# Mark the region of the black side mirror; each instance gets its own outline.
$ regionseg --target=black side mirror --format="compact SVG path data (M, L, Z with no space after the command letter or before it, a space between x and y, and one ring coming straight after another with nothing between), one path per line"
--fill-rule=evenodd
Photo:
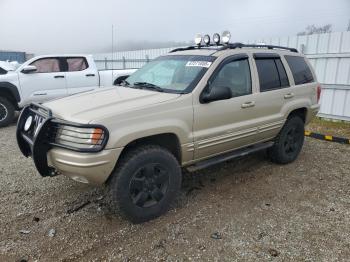
M217 88L213 88L206 92L202 93L200 100L201 103L209 103L215 101L228 99L232 98L232 94L230 88L226 87L219 87Z
M124 75L119 77L114 81L114 85L120 85L125 79L129 77L129 75Z

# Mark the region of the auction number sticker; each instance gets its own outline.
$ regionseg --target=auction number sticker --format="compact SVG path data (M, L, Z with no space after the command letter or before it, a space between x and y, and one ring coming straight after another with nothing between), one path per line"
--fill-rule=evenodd
M200 67L209 68L212 63L213 62L203 61L188 61L186 65L186 66L191 67Z

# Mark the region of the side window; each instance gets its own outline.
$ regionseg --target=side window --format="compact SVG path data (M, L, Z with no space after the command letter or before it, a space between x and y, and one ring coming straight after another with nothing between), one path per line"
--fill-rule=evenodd
M7 73L8 72L4 69L0 67L0 75L3 75Z
M45 73L60 72L60 64L59 59L55 58L41 58L43 59L39 59L31 63L31 65L36 66L37 70L36 72L39 73Z
M68 58L66 59L67 63L68 70L67 71L69 72L82 71L88 68L86 59L83 57L75 57L73 58Z
M289 83L287 75L280 58L260 58L255 60L259 76L260 90L262 92L273 90L289 86Z
M252 90L251 76L249 64L248 59L244 59L242 60L237 60L230 62L226 63L215 76L215 77L211 84L211 89L215 88L226 87L230 88L232 95L232 97L236 97L251 94Z
M279 75L280 79L281 87L288 87L290 86L288 78L284 67L280 59L275 59L275 61Z
M295 84L296 85L297 85L314 82L314 79L312 73L310 69L306 63L304 57L294 56L285 56L285 58L292 72Z

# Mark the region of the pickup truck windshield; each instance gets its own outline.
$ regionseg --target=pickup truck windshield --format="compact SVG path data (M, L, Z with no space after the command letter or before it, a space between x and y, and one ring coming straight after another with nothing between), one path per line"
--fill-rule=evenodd
M164 92L177 93L190 93L208 69L216 57L211 56L183 55L171 55L160 57L150 62L126 79L125 83L131 87L138 87L142 86L147 87L153 87L161 88Z

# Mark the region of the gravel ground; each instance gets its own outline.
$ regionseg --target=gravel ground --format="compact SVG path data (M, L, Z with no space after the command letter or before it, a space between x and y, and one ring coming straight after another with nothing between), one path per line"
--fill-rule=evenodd
M237 260L254 261L258 260L277 261L349 261L350 254L350 146L311 139L307 138L302 153L295 163L283 166L272 164L266 160L263 152L220 165L192 175L186 174L183 185L181 195L171 211L159 219L140 225L132 225L110 210L104 188L96 188L75 182L63 176L52 178L41 178L37 173L31 160L23 157L17 148L15 138L15 126L0 129L0 261L102 261L233 261Z

